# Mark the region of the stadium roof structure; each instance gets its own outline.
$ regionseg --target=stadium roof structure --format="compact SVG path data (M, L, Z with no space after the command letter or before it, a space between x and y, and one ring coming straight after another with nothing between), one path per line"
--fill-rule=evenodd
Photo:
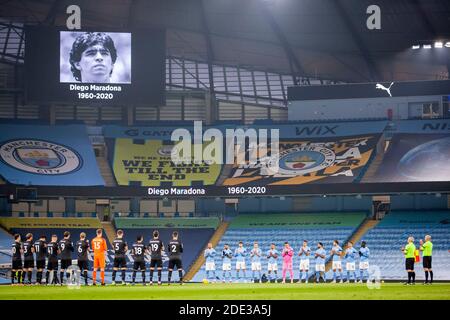
M23 0L2 0L0 15L3 22L30 23L64 26L67 18L66 7L71 4L79 4L81 8L82 27L128 28L163 28L167 30L167 55L203 62L234 66L318 79L327 79L349 82L362 82L387 80L448 79L450 67L450 48L445 47L434 50L413 50L412 46L418 43L441 41L450 41L450 1L446 0L244 0L99 0L93 1ZM369 30L366 25L367 7L374 4L381 8L381 30Z

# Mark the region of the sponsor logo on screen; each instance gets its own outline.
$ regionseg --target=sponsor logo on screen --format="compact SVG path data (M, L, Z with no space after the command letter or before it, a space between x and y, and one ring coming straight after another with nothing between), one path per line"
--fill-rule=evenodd
M82 162L82 158L78 155L76 151L66 146L49 141L33 139L18 139L5 142L0 145L0 159L8 165L16 169L30 173L46 175L58 175L71 173L80 169Z

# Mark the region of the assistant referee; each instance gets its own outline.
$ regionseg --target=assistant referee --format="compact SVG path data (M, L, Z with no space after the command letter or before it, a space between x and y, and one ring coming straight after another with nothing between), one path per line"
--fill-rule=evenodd
M405 285L414 285L415 283L415 274L414 269L415 259L415 255L414 255L416 248L414 244L414 238L410 236L407 241L408 241L408 243L405 247L401 249L405 255L405 267L408 274L408 282L405 283Z
M425 274L425 280L424 284L432 284L433 282L432 260L432 256L433 244L431 241L431 236L426 234L424 243L422 239L420 241L420 249L423 253L423 266ZM430 281L428 280L430 275Z

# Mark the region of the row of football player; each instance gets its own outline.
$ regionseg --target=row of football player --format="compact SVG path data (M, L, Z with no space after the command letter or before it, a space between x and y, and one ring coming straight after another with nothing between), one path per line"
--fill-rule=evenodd
M356 260L359 255L359 268L360 274L359 281L361 282L368 279L369 259L370 251L366 244L366 242L362 241L359 250L354 249L352 242L348 242L347 246L344 250L339 244L339 240L334 240L333 245L329 253L332 260L333 282L343 282L343 276L342 259L346 260L347 279L349 282L352 277L356 283L358 279L356 272ZM286 276L289 272L291 284L293 281L293 264L294 250L287 241L284 244L280 254L276 247L276 244L272 243L269 249L264 256L259 246L258 242L254 242L253 247L249 254L251 263L252 279L261 282L261 273L262 269L261 262L263 258L267 259L267 269L269 280L276 280L277 276L279 258L281 257L282 265L282 283L286 283ZM317 248L314 252L308 245L308 241L304 239L303 244L298 253L300 260L300 283L303 279L307 284L310 264L310 257L315 258L315 270L316 282L320 282L321 276L326 283L325 263L327 257L327 253L321 241L317 243ZM246 259L248 252L241 240L233 253L228 244L225 244L220 257L222 260L222 282L232 282L231 267L231 260L235 258L236 281L241 280L241 270L243 275L242 279L246 282ZM206 260L205 268L207 280L215 281L216 277L216 267L215 258L218 254L210 242L204 252L204 256Z
M72 253L76 248L77 258L77 265L81 272L87 286L89 265L88 253L93 251L94 263L92 275L93 285L96 285L97 272L100 268L101 284L104 285L107 246L106 241L102 236L102 229L97 229L97 236L89 243L84 232L80 233L80 238L74 245L70 238L70 232L66 231L63 238L58 242L58 235L52 235L51 241L47 243L46 235L41 236L37 241L33 242L33 236L30 232L26 236L26 241L22 243L20 234L13 235L15 240L12 246L12 273L11 282L32 284L32 272L35 266L37 270L36 277L36 283L41 284L44 270L46 267L46 283L49 284L49 277L53 276L52 284L64 284L64 274L68 280L71 274L67 272L72 263ZM142 271L142 280L145 285L146 268L145 261L145 255L149 254L151 258L150 263L150 284L153 283L154 270L157 271L159 285L161 284L162 264L162 258L164 250L164 244L159 238L159 232L155 230L152 238L146 246L144 243L143 236L139 235L131 247L131 254L134 261L132 279L134 284L137 271ZM113 270L112 277L115 285L116 274L120 269L122 276L122 283L125 284L125 275L127 268L126 255L129 250L127 242L123 238L124 234L123 230L118 230L116 239L112 242L114 254ZM173 231L171 240L167 246L169 259L169 283L171 282L172 272L176 267L178 271L180 284L183 280L183 270L181 256L184 247L178 237L178 231ZM59 282L57 275L59 258L61 262ZM24 280L26 272L28 280Z

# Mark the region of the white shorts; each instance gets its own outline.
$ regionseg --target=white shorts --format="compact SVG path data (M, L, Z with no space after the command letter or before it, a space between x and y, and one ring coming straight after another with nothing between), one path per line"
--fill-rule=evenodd
M277 271L277 263L268 263L268 271Z
M305 271L309 270L310 260L308 259L303 259L305 260L300 260L300 270L305 270Z
M235 266L237 270L246 269L246 265L245 261L237 261Z
M231 271L231 263L223 263L222 268L223 271Z
M206 262L205 266L205 270L208 271L214 271L216 270L215 263L213 262Z
M355 262L350 262L346 263L346 270L351 271L355 271Z
M332 269L334 270L338 269L342 269L342 262L340 261L333 261L332 264Z
M252 262L251 265L251 270L254 271L261 271L261 263L259 262Z
M315 271L318 272L325 272L325 264L316 264L315 267Z
M364 270L370 269L369 268L369 262L367 261L363 261L359 263L359 269Z

